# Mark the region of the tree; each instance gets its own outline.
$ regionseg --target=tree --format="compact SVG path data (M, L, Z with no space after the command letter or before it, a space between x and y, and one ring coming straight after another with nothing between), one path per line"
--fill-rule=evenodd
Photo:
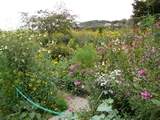
M160 0L153 0L153 3L151 4L153 9L153 13L156 14L160 14Z
M22 13L22 22L25 23L24 27L25 27L32 30L37 30L43 33L46 32L48 33L49 40L53 39L52 38L52 34L57 32L59 33L63 33L65 34L69 33L72 26L72 22L74 21L74 16L70 14L68 10L56 11L40 10L34 15L29 16L27 13Z
M133 4L132 3L133 9L133 16L132 16L134 20L134 23L136 23L144 19L144 16L148 16L152 15L150 16L155 16L156 19L160 19L160 0L135 0Z
M133 7L133 17L139 17L143 16L150 15L160 14L160 0L135 0L133 4L132 3Z
M133 17L139 17L144 16L148 14L148 9L145 1L135 0L133 4L132 3L133 9Z

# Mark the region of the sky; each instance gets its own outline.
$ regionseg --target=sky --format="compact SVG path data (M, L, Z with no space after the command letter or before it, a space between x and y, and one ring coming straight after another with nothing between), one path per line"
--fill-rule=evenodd
M4 29L6 30L11 29L15 29L19 27L21 25L20 14L22 12L32 13L32 14L38 10L42 9L47 9L51 10L57 8L57 6L61 6L66 8L71 11L71 14L77 15L76 20L82 22L82 21L97 20L119 20L125 18L127 19L128 18L132 15L132 6L133 0L0 0L0 29Z

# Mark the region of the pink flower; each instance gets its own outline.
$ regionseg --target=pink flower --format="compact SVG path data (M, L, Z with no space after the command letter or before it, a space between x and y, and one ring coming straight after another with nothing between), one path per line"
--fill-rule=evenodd
M141 76L145 76L145 70L144 69L140 69L138 72L138 75Z
M160 22L159 20L156 24L156 26L159 30L160 28Z
M145 100L151 99L152 98L152 94L146 90L145 90L140 93L141 97Z
M74 80L74 85L77 86L78 86L82 83L81 82L80 80L76 80L75 82Z
M72 98L71 96L67 96L67 100L69 101L73 99Z
M68 109L69 112L74 112L74 109L70 107Z

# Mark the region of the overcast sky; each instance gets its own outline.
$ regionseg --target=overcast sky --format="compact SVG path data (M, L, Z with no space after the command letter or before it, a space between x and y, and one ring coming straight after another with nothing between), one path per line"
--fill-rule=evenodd
M116 20L130 17L132 13L132 6L133 0L0 0L0 28L3 29L14 29L20 25L20 12L25 12L32 13L36 11L36 10L45 9L52 9L60 5L64 6L68 9L72 11L70 12L78 16L77 17L76 20L79 21L98 20Z

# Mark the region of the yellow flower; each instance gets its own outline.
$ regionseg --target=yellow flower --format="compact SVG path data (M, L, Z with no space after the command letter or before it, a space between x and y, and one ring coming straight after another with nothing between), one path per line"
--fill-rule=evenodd
M58 64L58 61L54 60L51 62L54 64Z

